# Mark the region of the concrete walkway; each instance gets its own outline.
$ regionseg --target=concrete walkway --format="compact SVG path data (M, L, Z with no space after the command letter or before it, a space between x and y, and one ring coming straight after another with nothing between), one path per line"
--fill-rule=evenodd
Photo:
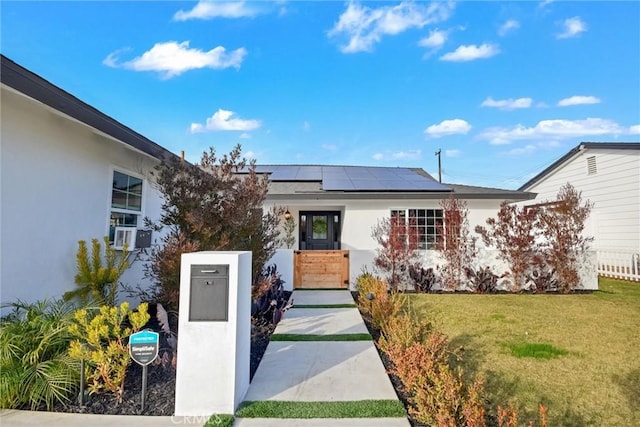
M362 341L271 341L268 346L247 393L245 401L331 402L373 400L398 400L372 340ZM324 305L355 304L349 291L305 291L293 292L294 306L286 314L275 330L274 334L325 335L362 334L368 332L357 308L319 308ZM371 418L315 419L260 419L238 418L234 426L238 427L271 426L347 426L352 427L367 426L406 427L410 425L406 417L375 419ZM321 306L317 308L296 308L296 305Z
M268 346L248 391L244 401L331 402L373 400L398 400L397 396L372 341L271 341ZM367 330L357 308L295 308L296 305L341 305L354 303L350 293L346 291L297 291L293 292L294 307L287 312L275 330L275 334L318 335L367 334ZM15 427L39 425L67 427L95 426L148 427L164 427L179 425L202 426L209 417L168 417L103 415L7 410L0 410L0 427ZM288 419L264 418L237 418L233 427L410 427L407 417L396 418Z

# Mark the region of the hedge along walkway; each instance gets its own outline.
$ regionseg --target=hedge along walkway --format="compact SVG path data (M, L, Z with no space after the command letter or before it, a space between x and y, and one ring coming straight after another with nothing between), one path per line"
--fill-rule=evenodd
M254 377L244 402L238 410L235 427L268 426L364 426L409 427L409 423L402 404L398 398L360 315L348 290L295 290L292 295L294 305L285 315L273 334L279 338L270 342ZM295 308L299 304L305 308Z

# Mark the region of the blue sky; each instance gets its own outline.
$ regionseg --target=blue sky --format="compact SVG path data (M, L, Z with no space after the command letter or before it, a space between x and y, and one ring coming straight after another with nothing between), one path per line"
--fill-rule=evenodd
M3 54L172 151L184 150L188 159L195 162L210 145L223 154L240 142L244 153L261 163L327 164L422 167L437 177L437 149L442 149L443 181L514 189L582 141L638 141L640 137L640 2L568 2L554 1L532 2L356 2L319 1L235 2L1 2L1 48Z

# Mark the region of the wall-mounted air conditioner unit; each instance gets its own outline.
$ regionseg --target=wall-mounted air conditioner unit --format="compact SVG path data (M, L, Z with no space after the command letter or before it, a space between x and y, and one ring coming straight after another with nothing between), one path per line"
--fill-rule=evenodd
M123 250L126 243L126 245L128 250L133 250L135 247L136 233L137 229L134 227L116 227L114 239L113 248L117 250Z

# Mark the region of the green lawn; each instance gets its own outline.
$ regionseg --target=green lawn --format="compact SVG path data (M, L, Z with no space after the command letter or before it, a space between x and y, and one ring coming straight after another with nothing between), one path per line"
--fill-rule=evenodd
M493 407L513 403L520 411L522 424L529 419L534 419L539 401L549 406L549 426L563 425L628 426L636 424L640 418L640 283L632 283L610 279L600 279L600 291L591 294L573 295L463 295L429 294L411 296L411 306L418 314L430 317L449 337L454 346L464 348L464 365L470 372L483 374L486 379L487 394Z

